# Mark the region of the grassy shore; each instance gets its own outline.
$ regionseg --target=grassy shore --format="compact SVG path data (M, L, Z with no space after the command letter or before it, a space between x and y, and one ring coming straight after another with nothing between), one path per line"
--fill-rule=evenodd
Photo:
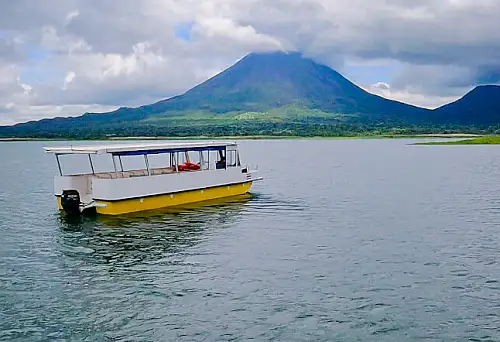
M450 141L428 142L416 143L416 145L487 145L500 144L500 136L482 136L484 137L480 137L473 139L458 140Z

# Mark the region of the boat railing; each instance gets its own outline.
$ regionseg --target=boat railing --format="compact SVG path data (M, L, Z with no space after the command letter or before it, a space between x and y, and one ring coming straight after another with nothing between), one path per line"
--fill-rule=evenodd
M259 169L258 164L246 164L246 169L249 171L258 171Z
M99 179L117 179L138 177L142 177L160 175L181 173L206 171L209 170L204 168L196 169L184 169L177 171L175 167L154 168L146 169L141 169L122 171L114 171L100 172L84 174L66 174L65 176L75 177L78 176L82 176L86 177L91 176L95 177ZM246 164L245 167L248 171L254 171L258 170L258 165L252 165Z
M91 173L77 174L65 174L64 177L87 177L92 176L101 179L114 179L121 178L142 177L146 176L155 175L172 174L178 172L172 167L167 167L165 168L159 168L149 169L149 174L147 169L141 169L122 171L111 171ZM199 170L183 170L182 172L190 172L197 171Z
M110 172L97 173L93 175L100 179L111 179L124 178L139 177L143 177L153 175L160 175L177 173L174 167L167 167L165 168L158 168L150 169L148 174L148 169L142 169L126 171ZM181 172L192 172L197 170L185 170Z

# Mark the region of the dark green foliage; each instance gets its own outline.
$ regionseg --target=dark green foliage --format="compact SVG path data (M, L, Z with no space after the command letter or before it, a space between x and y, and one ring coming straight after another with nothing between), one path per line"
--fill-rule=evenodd
M206 125L200 126L190 125L170 127L166 126L147 125L139 123L128 125L117 124L88 127L63 128L39 131L35 133L18 131L13 134L7 134L2 137L38 138L55 139L100 139L114 137L129 137L133 136L150 137L178 137L203 136L208 137L231 136L271 136L326 137L333 136L342 137L363 136L396 135L412 135L432 133L437 134L460 133L491 134L500 133L500 127L466 127L458 125L389 125L377 123L340 123L336 124L329 122L315 122L313 123L239 123L219 125Z

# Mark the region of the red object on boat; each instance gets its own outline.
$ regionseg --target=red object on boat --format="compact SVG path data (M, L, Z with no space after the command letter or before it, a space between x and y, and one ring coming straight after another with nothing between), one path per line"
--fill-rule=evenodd
M185 162L184 164L178 165L178 170L181 171L194 170L198 170L200 169L200 165L191 163L189 162Z

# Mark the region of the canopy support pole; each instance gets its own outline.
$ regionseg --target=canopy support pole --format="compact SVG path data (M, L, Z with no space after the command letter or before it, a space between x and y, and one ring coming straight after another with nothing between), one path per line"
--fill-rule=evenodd
M112 155L113 164L116 175L118 176L118 169L116 163L115 155Z
M150 169L149 167L149 163L148 158L146 153L144 156L147 171L148 175L151 175Z
M59 171L61 177L63 175L62 170L59 159L59 154L56 153L55 155Z
M88 156L92 172L93 175L95 175L95 172L91 156L91 154L88 154Z

